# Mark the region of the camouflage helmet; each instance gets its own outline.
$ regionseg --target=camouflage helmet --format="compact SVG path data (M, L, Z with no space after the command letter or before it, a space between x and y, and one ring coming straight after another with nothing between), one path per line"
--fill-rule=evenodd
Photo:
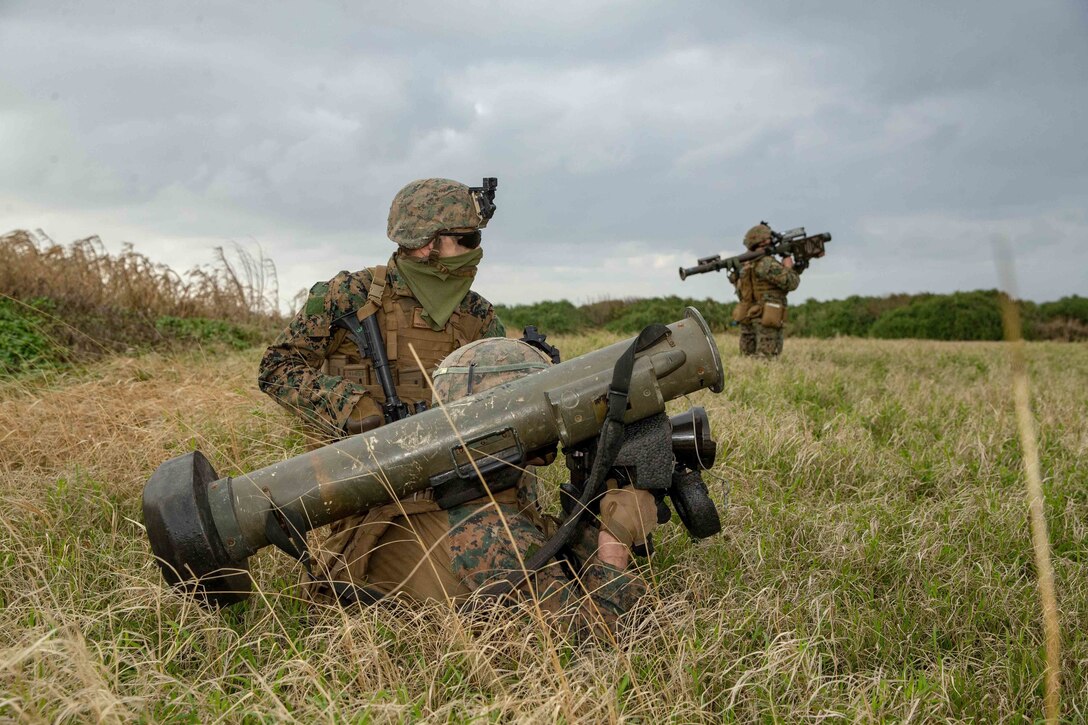
M545 353L522 341L508 338L485 338L460 347L441 361L432 376L435 392L433 403L437 406L439 397L446 404L472 394L478 393L550 367L552 362Z
M469 187L456 181L440 178L429 178L412 181L401 189L393 199L388 218L387 237L401 247L412 250L422 248L439 233L468 233L486 227L487 221L479 212Z
M764 222L761 223L749 229L745 235L744 240L744 244L747 249L752 250L764 243L772 240L772 229Z

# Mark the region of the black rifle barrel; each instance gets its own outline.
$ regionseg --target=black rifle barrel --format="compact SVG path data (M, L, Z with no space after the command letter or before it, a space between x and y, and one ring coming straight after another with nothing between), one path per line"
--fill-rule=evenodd
M388 423L405 418L409 415L408 406L397 395L383 338L377 320L376 315L372 314L362 321L363 330L371 348L369 352L379 381L386 399L382 406Z
M407 405L399 397L396 391L384 342L375 314L369 315L360 322L356 313L353 312L336 320L336 324L345 327L353 337L363 358L371 360L377 377L384 393L385 401L382 406L386 423L406 418L410 412Z

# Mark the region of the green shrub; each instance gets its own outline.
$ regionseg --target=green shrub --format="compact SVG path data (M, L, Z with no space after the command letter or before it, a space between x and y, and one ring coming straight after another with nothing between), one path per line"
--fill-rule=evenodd
M1003 338L999 291L994 290L985 291L959 292L948 295L934 296L888 312L875 321L870 329L870 336L880 338L908 338L942 340L999 340Z
M798 336L826 338L838 335L867 336L871 327L879 316L869 305L865 305L865 299L857 296L852 296L844 300L835 300L820 302L811 299L800 305L789 307L790 334Z
M637 301L636 298L616 299L605 298L594 302L583 305L580 308L586 315L594 327L601 328L620 315L627 306Z
M842 300L817 301L810 299L799 305L790 305L788 333L794 336L827 338L842 335L865 337L870 335L871 328L879 318L892 310L899 309L932 297L930 294L913 295L900 294L881 297L859 296L855 295Z
M262 332L254 328L225 321L198 317L190 318L182 318L170 316L162 316L155 321L155 329L164 337L172 340L202 344L223 344L240 350L259 344L263 337Z
M1024 335L1027 339L1042 340L1081 341L1088 340L1088 298L1069 296L1053 302L1038 304L1027 302L1021 304L1024 310Z
M577 307L567 300L547 301L528 305L496 306L496 311L510 333L521 332L527 325L535 325L543 334L567 334L581 331L593 326L587 316Z
M10 375L33 370L52 365L60 361L61 351L45 333L46 321L39 311L50 308L50 301L43 299L34 300L29 305L5 298L0 298L0 375Z
M613 319L604 326L609 331L622 334L635 334L651 323L669 323L682 318L686 307L694 307L698 309L713 330L723 330L731 321L733 303L724 303L709 299L701 300L670 296L662 298L653 298L632 300L615 315Z
M540 331L549 334L568 334L596 328L622 334L635 334L647 325L655 322L668 323L680 319L686 307L697 307L713 330L722 330L730 323L733 303L722 303L710 299L700 300L670 296L661 298L598 301L577 307L568 301L542 302L529 305L496 306L496 310L510 332L520 331L527 325L536 325Z
M891 295L880 297L854 295L842 300L819 301L812 299L790 306L788 332L791 336L827 338L842 335L861 337L934 339L939 340L1002 340L1001 292L990 290L939 295L930 293ZM697 307L713 330L721 331L732 324L731 316L735 303L668 296L644 299L604 299L578 306L567 301L541 302L530 305L498 306L497 310L511 332L519 331L527 325L534 324L545 333L568 334L596 328L619 334L634 334L653 321L667 323L681 318L685 306ZM1029 301L1020 302L1025 337L1029 339L1072 340L1088 339L1088 298L1072 296L1040 305Z
M1088 298L1074 295L1065 297L1058 300L1037 305L1037 313L1040 321L1047 321L1058 318L1064 318L1077 321L1084 324L1088 324Z

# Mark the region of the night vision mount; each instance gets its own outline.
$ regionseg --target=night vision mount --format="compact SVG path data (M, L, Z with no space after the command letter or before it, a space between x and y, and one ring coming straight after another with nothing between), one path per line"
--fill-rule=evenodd
M491 219L496 209L494 199L497 188L497 177L483 177L481 187L470 187L469 189L480 216L485 222Z

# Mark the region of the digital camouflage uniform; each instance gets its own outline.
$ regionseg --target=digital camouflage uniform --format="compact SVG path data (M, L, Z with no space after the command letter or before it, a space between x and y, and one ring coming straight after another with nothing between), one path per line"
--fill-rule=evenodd
M420 600L431 599L459 603L469 599L473 592L521 570L521 565L540 549L554 531L554 524L525 498L535 499L536 477L532 472L521 475L517 485L493 495L495 502L485 496L443 511L430 499L410 499L376 509L342 527L316 552L316 570L331 579ZM633 569L619 570L596 558L598 528L590 516L576 531L568 563L552 562L530 578L532 590L545 611L566 616L570 626L581 633L615 631L619 616L630 610L647 591L647 584ZM313 581L306 586L306 596L323 604L334 600L329 586ZM527 594L530 585L521 585L519 594Z
M258 386L281 405L311 424L319 435L326 438L342 437L348 417L361 401L377 415L385 398L369 360L362 360L357 347L343 329L333 328L333 321L354 310L365 310L370 296L386 346L398 395L408 403L431 400L423 375L407 347L411 342L428 373L443 357L469 341L489 337L505 337L505 329L490 303L476 292L470 290L442 330L436 332L421 318L423 308L397 274L395 254L387 263L383 290L374 285L375 268L340 273L331 280L314 285L303 307L266 353L259 366Z
M318 556L319 569L331 580L348 582L386 593L396 592L413 599L434 599L458 602L466 600L473 592L516 572L547 540L554 531L554 522L540 511L535 473L511 467L509 471L491 475L488 482L493 493L443 510L426 494L390 504L353 519L334 533ZM632 570L618 570L595 557L599 528L589 516L576 533L566 565L554 561L531 578L532 589L544 610L562 616L567 624L580 632L614 630L619 616L630 609L646 591L646 583ZM518 340L478 341L455 352L436 368L434 384L436 396L446 402L505 383L549 366L547 357ZM330 587L314 581L308 585L307 594L320 602L333 599ZM612 497L636 495L648 498L652 509L652 494L626 491L606 494ZM523 585L518 592L527 594L528 586Z
M534 576L533 583L537 597L546 611L567 613L575 617L573 624L582 631L591 631L599 624L615 632L619 617L631 609L647 591L647 584L633 569L619 570L596 558L598 528L591 516L576 531L571 547L578 570L569 572L558 562L554 562ZM523 562L528 559L547 541L546 531L532 524L539 512L520 510L517 504L498 502L502 515L487 500L479 500L449 510L451 570L470 590L480 588L504 575L521 570L503 523L504 516Z
M731 277L739 300L733 314L734 320L740 324L741 331L739 344L741 355L775 358L782 352L784 338L783 329L786 320L787 294L799 286L799 275L784 265L772 256L768 255L743 264L738 275ZM750 250L771 239L769 226L761 224L749 230L745 237L745 244Z

